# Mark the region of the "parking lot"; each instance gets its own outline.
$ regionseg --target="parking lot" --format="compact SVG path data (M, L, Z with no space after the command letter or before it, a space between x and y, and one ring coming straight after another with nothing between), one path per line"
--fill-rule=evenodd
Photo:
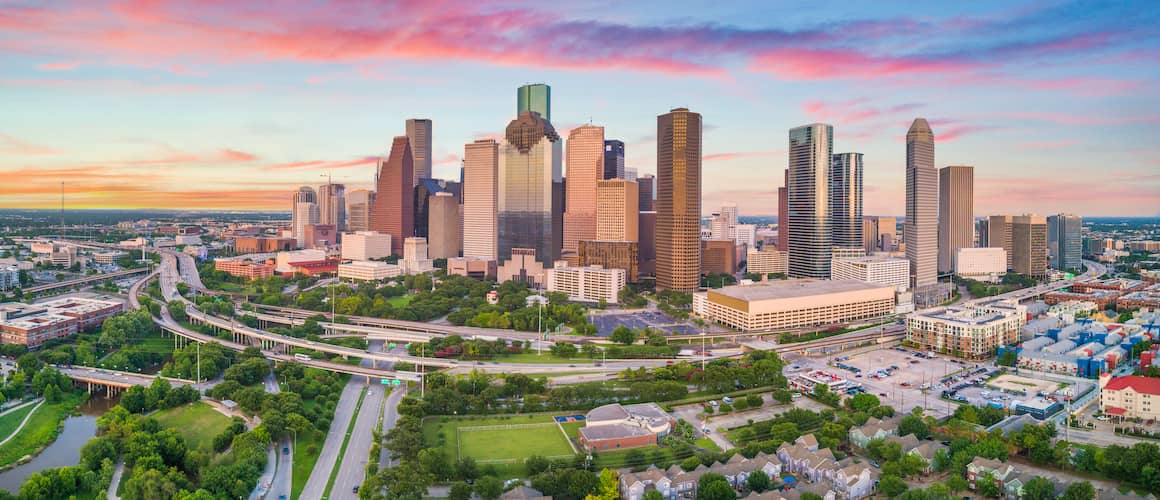
M976 364L939 356L929 358L925 353L920 356L917 351L895 347L881 347L848 355L844 354L826 358L799 358L795 364L807 368L821 368L847 378L854 386L860 386L863 391L878 396L884 404L892 406L899 412L906 412L916 406L925 408L928 414L939 417L951 414L955 408L953 404L939 399L943 388L940 384L940 380L966 369L975 369Z
M696 327L686 324L679 324L659 311L643 311L634 313L612 314L601 314L592 316L591 321L597 328L598 336L609 336L619 325L634 329L650 328L663 331L669 334L676 334L691 335L701 333Z

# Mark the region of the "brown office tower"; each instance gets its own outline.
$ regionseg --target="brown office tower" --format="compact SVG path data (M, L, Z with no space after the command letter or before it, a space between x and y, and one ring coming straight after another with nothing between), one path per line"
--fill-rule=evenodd
M655 211L645 212L641 211L638 221L638 228L639 242L638 249L639 261L638 271L641 276L648 276L655 277L656 271L656 245L655 232L657 216Z
M655 175L647 174L635 179L638 185L639 195L639 209L641 212L654 211Z
M777 248L780 251L788 251L788 182L789 170L785 169L783 187L778 189L778 223Z
M694 293L699 287L700 255L701 177L701 159L702 116L685 108L676 108L669 113L658 116L657 147L657 177L658 183L656 235L656 290L671 290Z
M1012 229L1013 217L1009 215L994 215L989 217L988 224L988 238L987 236L988 247L1003 248L1007 256L1007 269L1012 269L1014 254L1012 243Z
M335 246L338 241L338 229L332 224L307 224L304 229L304 237L306 244L304 248L313 249L325 249Z
M377 179L376 194L371 216L371 230L391 236L391 254L402 255L405 239L413 235L413 159L407 136L398 136L394 139L388 158L379 160Z
M429 200L428 249L428 258L433 259L458 257L460 252L459 213L459 205L456 197L451 192L440 192L430 195Z
M702 253L700 271L702 275L714 274L734 274L737 268L736 249L736 244L734 240L722 239L700 240Z
M973 181L974 166L948 166L939 170L939 193L938 270L940 274L953 272L954 268L954 258L959 248L972 248L974 240Z
M1047 264L1047 220L1045 216L1031 215L1014 216L1011 226L1011 237L1013 252L1013 259L1012 269L1019 274L1040 278L1046 276Z
M636 241L615 241L581 240L579 244L577 267L585 267L595 265L600 265L607 269L622 269L626 271L626 281L633 283L639 282L639 247Z
M563 215L563 239L562 250L567 253L578 251L578 241L596 239L597 183L603 179L604 169L604 127L585 125L571 130L565 147L566 167L566 209Z
M639 231L638 187L636 182L620 179L598 181L596 189L596 216L595 239L599 240L622 241L638 241Z

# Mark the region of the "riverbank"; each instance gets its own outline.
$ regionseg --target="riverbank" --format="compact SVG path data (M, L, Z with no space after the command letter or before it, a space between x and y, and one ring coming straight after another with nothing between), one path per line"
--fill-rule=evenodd
M45 403L33 413L20 432L15 434L11 439L0 447L0 473L30 460L55 441L61 432L64 420L69 416L77 412L77 408L88 398L88 394L83 392L75 392L62 396L57 402Z

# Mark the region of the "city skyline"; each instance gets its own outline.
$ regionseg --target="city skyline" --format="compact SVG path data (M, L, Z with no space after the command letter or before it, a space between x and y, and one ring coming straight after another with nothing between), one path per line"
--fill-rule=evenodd
M936 166L976 165L975 217L1004 213L1152 216L1160 212L1160 186L1153 138L1160 120L1157 97L1147 90L1157 82L1158 35L1144 28L1160 14L1137 6L1060 4L924 6L831 4L805 16L789 6L740 5L711 10L678 4L660 20L648 5L631 6L617 23L598 21L602 8L590 3L555 8L514 4L501 8L457 2L438 13L404 4L382 20L355 5L322 15L296 8L220 6L199 11L171 2L111 7L68 2L51 6L0 6L0 33L8 42L0 85L15 105L0 114L0 174L24 181L5 187L0 207L57 208L62 180L69 208L285 209L289 193L329 172L350 191L372 187L375 164L410 117L432 119L434 176L455 180L464 145L478 138L498 138L513 115L512 89L529 82L551 84L553 123L562 137L588 121L626 143L626 168L656 174L654 117L679 106L704 114L704 208L735 200L744 215L774 215L786 157L783 135L798 124L820 121L834 125L835 150L865 153L865 215L903 215L904 185L901 131L914 116L928 117L940 143ZM398 31L400 19L431 29L426 41ZM471 33L485 19L514 27L495 33ZM220 19L235 16L269 23L222 26ZM632 75L634 86L612 84L614 71ZM1090 183L1093 164L1105 174ZM612 44L605 31L624 35ZM369 18L383 25L363 29Z

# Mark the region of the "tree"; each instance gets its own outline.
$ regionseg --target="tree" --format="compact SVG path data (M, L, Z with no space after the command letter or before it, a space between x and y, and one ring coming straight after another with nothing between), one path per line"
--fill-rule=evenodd
M902 418L899 424L898 433L901 437L909 434L913 434L920 440L926 439L930 434L929 428L920 416L912 414Z
M622 325L617 327L610 336L611 341L626 345L634 344L637 339L637 333L633 330Z
M417 467L407 461L403 461L396 467L384 468L367 480L367 489L373 492L381 492L385 498L404 500L420 500L426 496L431 480L430 476L421 472Z
M1002 366L1007 366L1009 367L1014 366L1017 360L1017 356L1013 349L1004 349L1002 353L999 356L996 364Z
M1090 482L1084 481L1071 483L1064 492L1061 497L1061 500L1091 500L1095 498L1095 491Z
M1027 482L1023 487L1024 491L1023 499L1028 500L1052 500L1056 498L1054 491L1054 485L1048 480L1042 477L1036 476Z
M884 475L880 480L877 487L879 492L891 498L897 497L905 492L908 488L905 482L897 476L891 475Z
M660 492L656 490L649 490L643 495L642 500L664 500L664 496Z
M620 498L619 491L618 471L603 468L599 476L599 481L595 492L587 496L585 500L616 500Z
M450 500L470 500L472 493L472 487L466 483L460 481L452 484L450 488L449 497Z
M815 493L809 492L802 492L800 496L800 500L823 500L823 497Z
M474 485L474 491L484 500L496 500L503 492L503 482L499 479L493 476L485 476L478 479Z
M772 392L772 396L775 400L782 404L786 404L792 401L792 393L785 389L778 389Z
M762 406L764 402L761 396L756 394L751 394L745 397L750 408L758 408Z
M977 478L976 482L978 493L986 497L999 497L1001 492L997 482L995 481L993 476L989 473L984 473L981 477Z
M750 491L760 493L770 488L770 479L762 470L756 470L749 475L746 481L746 486Z
M952 493L956 493L966 490L969 486L968 482L962 477L957 475L953 475L946 480L946 484Z
M709 483L703 487L699 487L696 496L698 500L733 500L737 499L737 493L725 479L721 476L720 480L716 480Z
M880 401L878 397L872 394L866 393L860 393L846 400L845 405L855 411L868 411L875 407L880 406Z

